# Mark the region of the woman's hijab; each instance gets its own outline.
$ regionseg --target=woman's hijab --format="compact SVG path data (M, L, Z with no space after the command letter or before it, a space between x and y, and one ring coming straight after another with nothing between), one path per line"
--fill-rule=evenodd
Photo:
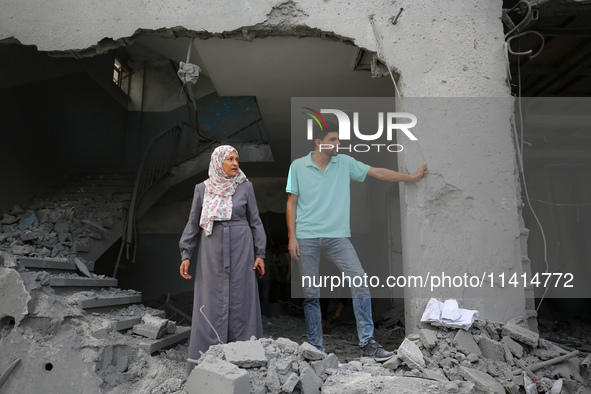
M214 221L222 221L231 219L233 206L232 201L232 197L235 192L237 186L247 180L245 174L239 169L237 175L231 178L224 171L222 163L231 152L237 152L236 149L229 145L223 145L216 148L211 156L208 173L209 177L205 182L205 195L203 201L200 221L200 225L204 230L206 236L210 235L212 231Z

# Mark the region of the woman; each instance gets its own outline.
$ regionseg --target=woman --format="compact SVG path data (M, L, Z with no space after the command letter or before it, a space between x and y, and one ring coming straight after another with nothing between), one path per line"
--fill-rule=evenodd
M262 325L256 276L264 274L264 264L266 237L257 207L253 187L239 167L237 151L228 144L216 148L212 154L209 167L209 178L196 186L189 219L179 243L182 260L179 272L184 279L191 279L188 270L193 252L198 243L192 324L189 352L189 359L196 360L200 357L200 351L206 352L210 345L219 343L218 336L223 343L248 339L252 336L262 337ZM188 375L196 364L189 360L187 368Z

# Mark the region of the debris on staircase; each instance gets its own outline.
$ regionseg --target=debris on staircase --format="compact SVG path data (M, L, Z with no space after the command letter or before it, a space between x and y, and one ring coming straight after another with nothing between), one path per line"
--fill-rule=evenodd
M37 197L26 203L25 208L15 205L9 213L5 213L0 220L0 251L19 256L38 258L65 258L82 253L90 253L93 243L110 237L111 231L120 232L125 214L131 197L133 174L111 174L107 175L95 174L87 174L71 181L73 186L59 188L41 197ZM117 183L116 187L107 187L103 185ZM114 235L113 240L120 236L120 233Z
M67 259L43 260L0 253L0 287L3 291L0 312L0 371L5 371L16 358L21 360L6 380L0 392L41 392L134 393L139 392L182 393L186 378L187 340L191 327L178 326L165 318L166 312L141 305L141 292L116 288L118 280L91 273L89 277L81 273L75 263ZM161 324L155 334L149 334L148 325Z

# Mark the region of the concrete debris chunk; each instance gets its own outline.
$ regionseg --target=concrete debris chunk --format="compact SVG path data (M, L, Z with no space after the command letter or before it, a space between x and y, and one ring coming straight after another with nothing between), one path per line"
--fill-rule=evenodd
M168 320L157 317L149 314L145 314L142 318L141 323L133 327L133 333L152 339L158 339L162 337L166 334L168 326Z
M75 259L73 259L76 266L84 275L90 278L92 278L92 276L86 265L80 259L76 257L73 258Z
M223 350L226 361L243 368L258 367L266 366L268 361L262 344L258 341L244 341L242 342L235 342L224 345Z
M287 353L296 353L299 347L297 343L287 338L278 338L275 342L276 345L283 351Z
M438 340L437 336L437 332L435 330L427 328L420 329L419 336L419 337L423 345L426 349L431 349L437 345Z
M286 379L284 383L281 388L282 392L289 393L293 392L300 379L298 375L294 372L292 372Z
M310 363L312 367L318 376L320 376L326 369L331 368L338 368L338 359L335 354L331 353L325 359L321 360L313 361Z
M324 382L314 371L310 365L306 362L302 361L300 365L300 380L298 384L300 388L302 394L319 393L322 386Z
M206 359L194 368L187 380L186 391L190 394L233 393L246 393L250 392L250 382L247 371L240 368L233 364L211 356L206 356Z
M502 334L508 336L515 340L523 343L532 347L537 347L539 338L539 334L521 326L514 324L505 324L502 329Z
M306 360L321 360L323 359L327 356L326 353L318 349L309 343L308 342L304 342L299 346L298 353L303 356Z
M394 370L398 369L402 364L403 363L399 356L395 355L392 357L384 363L383 362L382 366L389 369Z
M426 367L423 355L418 346L411 340L405 339L398 349L397 354L408 367L422 369Z
M497 394L504 394L505 390L503 386L491 376L485 373L469 367L460 366L459 371L460 375L466 379L474 383L476 388L482 390L486 392L491 392Z
M498 361L505 361L505 350L502 343L489 338L483 335L480 338L478 345L482 353L482 356L488 359Z
M267 372L265 380L265 384L268 389L271 393L277 393L279 392L281 388L281 384L276 369L274 365L273 365L267 369Z
M478 356L482 356L482 353L476 342L474 340L473 336L468 332L464 330L460 329L456 334L452 342L453 346L455 346L458 350L466 355L473 353Z
M522 358L523 357L523 353L524 351L522 346L508 336L503 336L502 341L507 345L510 350L512 354L518 358Z

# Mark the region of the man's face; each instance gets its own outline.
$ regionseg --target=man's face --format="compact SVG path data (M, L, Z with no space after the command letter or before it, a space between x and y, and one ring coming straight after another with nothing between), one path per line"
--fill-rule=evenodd
M318 148L321 153L327 154L331 156L335 156L338 155L337 147L341 145L340 144L338 132L328 132L325 136L323 140L317 139L316 142Z

